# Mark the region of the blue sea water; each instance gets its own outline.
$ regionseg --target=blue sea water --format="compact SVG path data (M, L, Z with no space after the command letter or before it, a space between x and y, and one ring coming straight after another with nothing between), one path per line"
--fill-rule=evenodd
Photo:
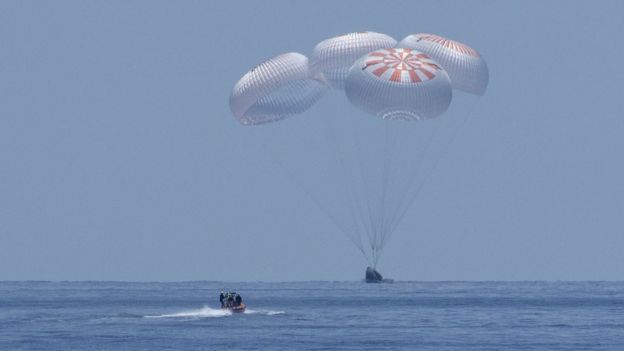
M392 284L367 284L359 282L237 283L207 282L155 283L114 282L0 282L0 350L624 350L624 282L396 282ZM230 314L219 309L218 294L221 289L234 289L242 294L249 308L244 314Z

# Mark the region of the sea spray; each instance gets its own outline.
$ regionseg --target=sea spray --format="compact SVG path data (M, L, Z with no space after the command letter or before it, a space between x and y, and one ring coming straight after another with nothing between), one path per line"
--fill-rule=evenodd
M203 308L194 310L183 311L175 313L158 315L149 315L144 318L184 318L189 319L208 318L223 317L227 316L232 315L232 312L226 309L215 309L205 306Z
M191 319L209 318L224 317L232 315L232 311L225 309L216 309L205 306L200 309L193 310L189 310L173 313L157 315L151 315L143 316L146 318L168 318ZM267 315L269 316L285 314L285 311L263 310L255 310L247 309L243 314L252 314Z

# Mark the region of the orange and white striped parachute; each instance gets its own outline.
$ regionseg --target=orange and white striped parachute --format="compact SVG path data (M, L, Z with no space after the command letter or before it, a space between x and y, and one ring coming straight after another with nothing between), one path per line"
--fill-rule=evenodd
M444 69L435 61L425 54L409 48L391 48L372 52L359 59L350 69L345 87L346 94L351 103L364 110L385 119L417 120L432 118L444 113L448 108L452 98L452 90L449 78Z
M447 72L451 80L453 88L477 95L483 95L487 87L489 78L487 65L479 53L468 45L433 34L425 33L411 34L399 42L398 47L408 48L412 48L422 52L428 55L439 63Z

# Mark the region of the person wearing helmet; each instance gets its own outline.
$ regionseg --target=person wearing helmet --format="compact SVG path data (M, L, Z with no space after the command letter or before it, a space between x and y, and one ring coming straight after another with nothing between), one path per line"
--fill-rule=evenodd
M234 293L230 292L228 292L226 296L226 307L233 307L234 303Z
M235 306L240 306L242 302L242 296L241 298L240 294L236 294L235 301Z

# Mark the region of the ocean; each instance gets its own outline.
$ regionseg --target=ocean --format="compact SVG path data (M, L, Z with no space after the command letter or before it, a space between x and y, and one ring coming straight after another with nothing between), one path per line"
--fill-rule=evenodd
M280 283L258 282L232 283L199 281L174 283L94 282L0 282L0 350L463 350L624 350L624 282L396 282L392 284L367 284L360 282L288 282ZM219 308L218 296L221 289L237 290L249 307L244 314L231 314Z

